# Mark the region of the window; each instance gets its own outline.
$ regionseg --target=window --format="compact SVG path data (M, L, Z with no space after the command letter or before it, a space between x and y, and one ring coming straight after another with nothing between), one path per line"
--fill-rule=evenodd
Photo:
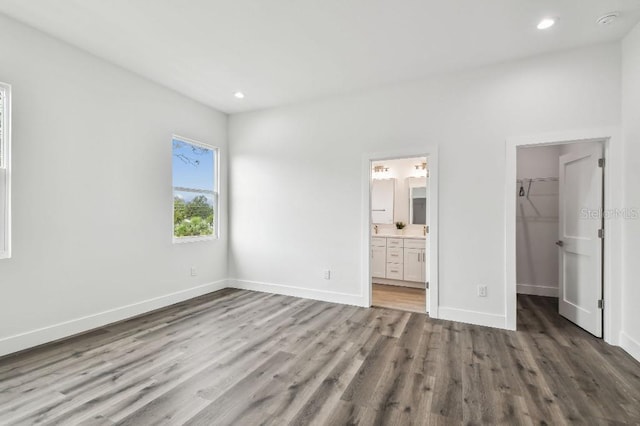
M11 87L5 83L0 83L0 259L10 257L10 101Z
M180 137L174 136L172 141L173 197L173 232L174 242L185 242L216 238L218 225L218 148Z

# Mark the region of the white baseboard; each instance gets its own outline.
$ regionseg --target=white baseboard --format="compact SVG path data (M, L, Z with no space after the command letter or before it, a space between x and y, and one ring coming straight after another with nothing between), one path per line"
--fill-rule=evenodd
M620 333L620 338L619 342L621 347L632 356L637 360L640 361L640 342L634 339L622 330Z
M535 285L529 284L517 284L517 293L520 294L534 295L552 297L558 297L559 291L558 287L556 286Z
M460 322L497 328L505 329L506 320L506 316L487 313L439 306L438 317L440 319Z
M0 339L0 356L5 355L81 333L161 308L215 291L228 287L226 279L205 284L199 286L113 309L34 330Z
M229 279L228 286L233 288L257 291L310 299L328 302L351 305L362 307L367 307L363 296L344 293L321 290L311 289L301 287L261 282L235 279Z

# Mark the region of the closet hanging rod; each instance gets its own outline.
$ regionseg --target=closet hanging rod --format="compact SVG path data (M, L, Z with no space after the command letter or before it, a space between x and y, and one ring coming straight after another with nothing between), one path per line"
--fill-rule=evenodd
M515 182L522 184L522 183L531 182L544 182L559 181L559 177L540 177L538 178L531 178L517 179L517 181Z

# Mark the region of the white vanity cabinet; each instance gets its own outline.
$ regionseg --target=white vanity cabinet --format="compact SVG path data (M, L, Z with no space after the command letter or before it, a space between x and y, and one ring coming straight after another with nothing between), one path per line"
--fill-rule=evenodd
M421 238L399 237L372 237L371 248L371 269L373 278L385 279L378 282L385 284L402 285L413 287L418 287L417 283L426 283L426 240ZM402 281L408 282L403 284Z
M387 256L386 247L386 238L374 237L373 236L371 244L371 273L374 278L386 278L386 260Z
M426 282L426 249L425 240L411 239L406 239L404 245L404 280L416 282Z

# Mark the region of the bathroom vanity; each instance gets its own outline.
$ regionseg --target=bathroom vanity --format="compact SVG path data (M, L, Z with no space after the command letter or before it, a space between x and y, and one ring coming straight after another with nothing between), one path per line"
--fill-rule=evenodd
M427 267L426 254L426 238L414 235L398 235L388 236L376 235L371 237L371 263L372 277L374 283L421 288L426 288Z

